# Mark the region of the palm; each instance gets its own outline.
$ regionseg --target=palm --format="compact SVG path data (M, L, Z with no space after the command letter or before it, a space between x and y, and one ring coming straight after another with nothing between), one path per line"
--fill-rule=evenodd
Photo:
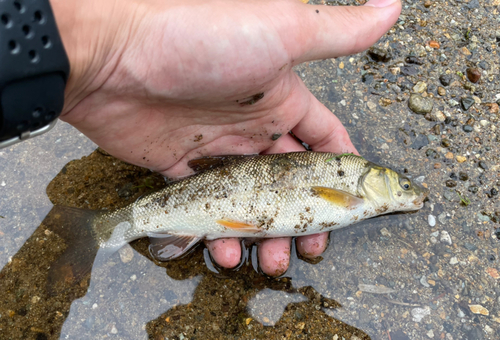
M333 114L314 98L291 68L295 65L307 60L338 56L362 50L379 38L395 20L399 12L399 3L392 11L392 20L377 22L378 9L365 6L355 9L374 18L371 25L361 25L364 18L353 16L349 9L306 6L296 0L240 1L223 0L219 1L191 0L178 5L159 0L150 0L135 9L134 15L116 20L129 23L131 30L116 30L112 40L114 44L83 93L71 99L62 118L75 126L108 152L126 161L152 169L172 177L190 174L186 163L190 159L210 155L298 151L303 147L286 134L291 131L317 151L355 152L345 129ZM357 19L360 27L355 27Z

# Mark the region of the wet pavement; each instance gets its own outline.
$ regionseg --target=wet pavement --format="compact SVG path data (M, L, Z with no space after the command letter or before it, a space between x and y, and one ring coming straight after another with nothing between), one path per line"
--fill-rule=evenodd
M159 264L148 255L147 240L139 240L111 255L99 253L90 278L77 283L68 278L67 287L50 295L46 289L48 268L64 250L67 244L42 221L53 203L91 209L117 208L128 204L144 193L166 185L161 176L121 162L94 149L94 145L69 126L60 123L49 135L0 151L0 302L0 339L9 339L317 339L500 339L500 223L499 103L500 95L498 46L500 42L499 1L405 1L402 16L392 30L369 53L301 65L297 70L313 93L344 122L358 150L367 159L407 174L432 190L423 210L413 213L384 216L331 233L330 244L323 256L312 264L297 257L293 249L291 267L282 278L270 279L255 271L255 248L249 244L242 266L233 272L213 268L202 245L183 259Z

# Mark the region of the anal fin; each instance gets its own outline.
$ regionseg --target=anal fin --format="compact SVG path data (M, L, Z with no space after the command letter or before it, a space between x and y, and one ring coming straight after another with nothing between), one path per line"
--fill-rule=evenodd
M174 259L179 257L185 254L195 245L196 245L201 238L193 236L178 236L166 234L155 234L149 236L150 242L149 251L152 256L159 261L166 261Z
M359 205L363 204L364 199L356 196L350 193L344 191L326 187L321 187L317 186L312 188L313 192L322 198L337 206L347 208L354 208Z
M235 221L226 219L220 219L216 221L218 224L222 225L227 228L234 230L245 232L254 233L258 232L262 230L262 228L253 225L248 223Z

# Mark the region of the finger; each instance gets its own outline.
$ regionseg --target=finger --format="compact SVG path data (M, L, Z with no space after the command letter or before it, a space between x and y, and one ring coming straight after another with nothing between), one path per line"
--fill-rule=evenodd
M401 0L372 0L363 6L314 6L298 4L297 9L299 23L283 34L285 45L291 50L295 60L295 64L310 60L324 59L353 54L363 51L372 45L386 33L397 20L401 11Z
M284 238L276 238L263 240L258 248L259 266L264 273L270 276L279 276L286 272L288 268L290 260L291 239L289 236Z
M307 258L312 259L322 254L325 250L327 246L329 233L327 232L318 234L310 235L299 237L296 239L296 243L297 251L303 256Z
M292 131L300 139L311 147L315 151L321 151L339 153L351 152L357 154L358 153L351 141L345 128L337 117L310 93L310 105L307 113ZM303 83L304 91L308 91Z
M278 139L276 143L268 149L263 152L263 154L274 154L292 152L296 152L305 151L305 149L301 143L294 138L294 137L287 133Z
M236 238L225 238L208 241L204 241L214 261L220 266L224 268L232 268L236 267L239 263L241 258L241 246L239 240Z

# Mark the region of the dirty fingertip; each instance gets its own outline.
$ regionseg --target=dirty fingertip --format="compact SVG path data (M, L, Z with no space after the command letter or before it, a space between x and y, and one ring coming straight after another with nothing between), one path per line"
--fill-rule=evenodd
M262 271L266 274L273 277L282 275L288 268L290 261L291 242L291 238L288 237L284 238L278 238L265 240L259 245L258 250L259 265Z
M224 268L233 268L237 266L240 262L241 256L241 248L240 241L235 238L227 238L223 239L218 239L210 241L205 241L207 247L211 255L213 260L220 266Z
M325 233L304 236L296 238L296 244L297 250L304 258L312 259L322 254L325 250L327 246L329 233L325 231Z

